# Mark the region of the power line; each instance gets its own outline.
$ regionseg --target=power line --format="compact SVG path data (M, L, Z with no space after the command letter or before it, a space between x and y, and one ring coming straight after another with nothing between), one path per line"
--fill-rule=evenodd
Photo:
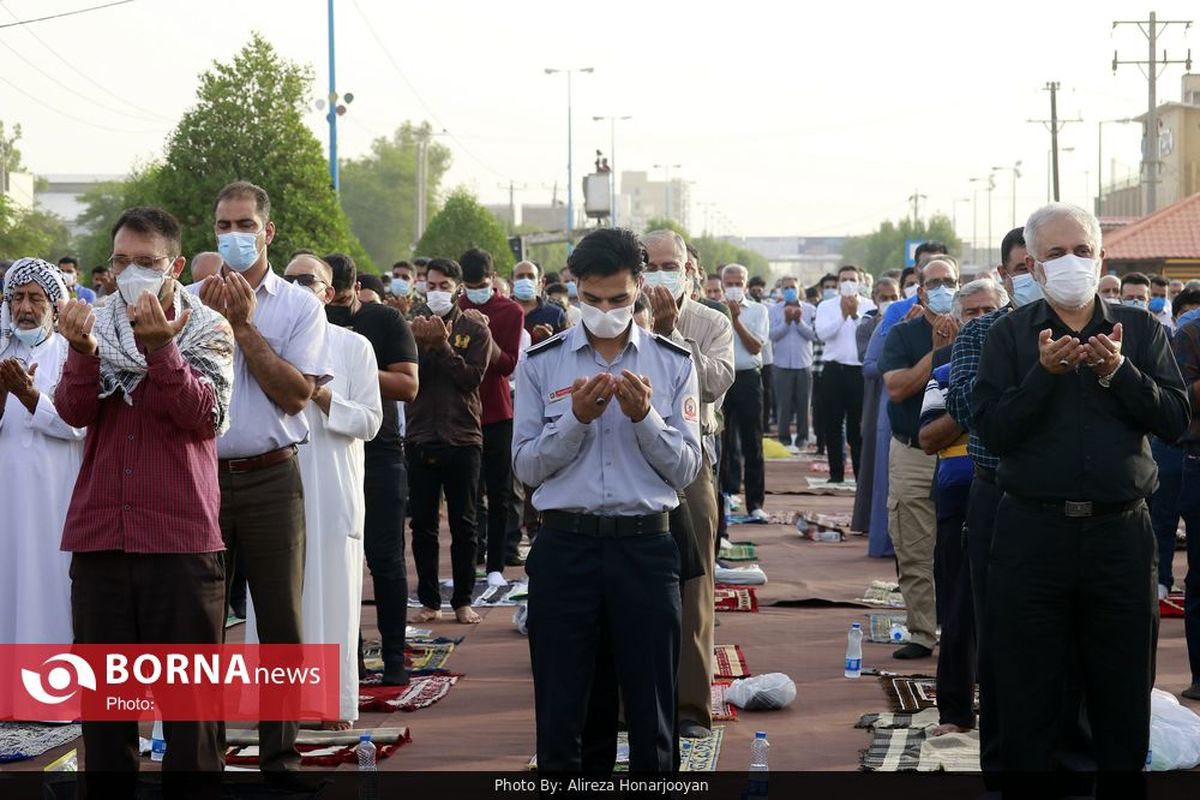
M92 122L64 111L29 93L4 77L0 74L0 81L32 101L72 121L101 130L110 132L132 134L155 133L159 130L135 130L109 127Z
M462 152L488 171L507 180L509 176L495 169L471 152L459 138L449 131L447 127L424 99L399 66L356 0L351 0L352 4L375 42L393 68L410 90L414 97L434 122L443 129L443 133L457 143Z
M174 122L171 119L139 106L125 98L118 95L99 83L89 75L64 58L57 49L46 42L31 29L26 27L26 32L45 48L45 51L52 55L73 71L92 85L120 102L129 108L139 112L152 120L168 122ZM0 6L15 20L19 20L15 13L5 4L4 0L0 0Z
M72 16L106 8L118 6L134 2L134 0L117 0L117 1L67 12L26 20L20 20L10 23L0 24L0 29L26 25L44 21Z

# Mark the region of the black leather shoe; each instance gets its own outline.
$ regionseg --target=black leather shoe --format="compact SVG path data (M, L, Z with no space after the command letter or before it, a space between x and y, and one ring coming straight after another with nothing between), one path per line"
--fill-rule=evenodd
M380 680L382 685L397 686L404 686L410 684L410 677L405 665L386 664Z
M696 739L707 739L711 734L711 730L696 722L691 720L681 720L679 726L679 735L681 738Z
M1181 696L1188 699L1200 701L1200 683L1194 683L1181 692Z
M893 652L893 658L900 659L917 659L930 657L933 654L931 649L916 643L909 643Z

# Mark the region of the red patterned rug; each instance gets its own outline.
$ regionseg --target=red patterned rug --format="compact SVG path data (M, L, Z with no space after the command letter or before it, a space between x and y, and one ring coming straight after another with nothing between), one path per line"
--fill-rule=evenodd
M720 679L733 679L749 677L751 673L748 669L745 657L739 645L716 645L714 649L715 671L714 677Z
M295 746L301 755L301 765L307 767L336 767L341 764L356 764L358 756L355 745L341 745L299 744ZM259 750L257 745L230 747L226 753L226 764L239 766L259 766ZM411 735L406 727L401 737L395 743L376 743L378 760L386 759L402 746L411 742Z
M456 674L437 674L433 675L412 676L409 686L387 686L379 684L380 676L374 674L359 684L359 710L363 712L372 711L392 712L397 710L409 712L432 705L446 696L462 675Z
M731 683L726 680L715 680L711 686L711 712L713 721L737 721L737 709L725 700L725 691Z
M1180 618L1184 617L1184 593L1180 592L1170 592L1167 597L1159 600L1159 613L1161 618Z
M755 588L746 586L737 586L722 584L716 584L714 598L714 607L717 612L758 612L758 603Z

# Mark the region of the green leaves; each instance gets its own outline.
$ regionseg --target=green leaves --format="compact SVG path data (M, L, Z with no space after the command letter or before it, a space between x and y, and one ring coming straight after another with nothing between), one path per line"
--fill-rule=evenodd
M473 247L479 247L491 253L496 272L504 276L511 276L514 259L507 243L505 232L495 217L476 201L474 197L464 189L458 189L451 193L442 209L431 219L415 250L415 255L429 257L444 257L457 260L462 253Z
M952 255L958 257L961 252L961 241L955 233L951 220L942 214L935 214L928 220L915 224L907 217L895 223L888 221L883 222L876 231L865 236L847 238L843 250L844 263L853 263L876 275L888 270L904 268L905 262L904 243L908 240L935 240L944 242Z

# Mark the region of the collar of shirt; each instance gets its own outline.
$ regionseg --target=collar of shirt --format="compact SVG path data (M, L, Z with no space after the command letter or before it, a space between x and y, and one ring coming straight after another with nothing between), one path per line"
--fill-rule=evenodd
M566 342L568 349L573 352L577 351L586 346L591 347L584 324L578 324L570 328ZM632 323L626 346L632 346L635 350L639 350L641 345L641 338L646 335L636 323Z
M1098 329L1106 334L1111 332L1116 321L1110 312L1110 304L1097 297L1094 301L1092 316L1083 329L1077 332L1071 330L1062 320L1048 302L1044 300L1038 301L1041 306L1033 310L1030 316L1030 325L1040 331L1049 326L1055 333L1055 339L1064 334L1070 334L1077 337L1083 335L1090 336L1092 331Z
M263 278L255 289L256 293L260 290L266 291L269 295L275 295L279 293L286 284L286 281L276 273L268 261L267 270Z

